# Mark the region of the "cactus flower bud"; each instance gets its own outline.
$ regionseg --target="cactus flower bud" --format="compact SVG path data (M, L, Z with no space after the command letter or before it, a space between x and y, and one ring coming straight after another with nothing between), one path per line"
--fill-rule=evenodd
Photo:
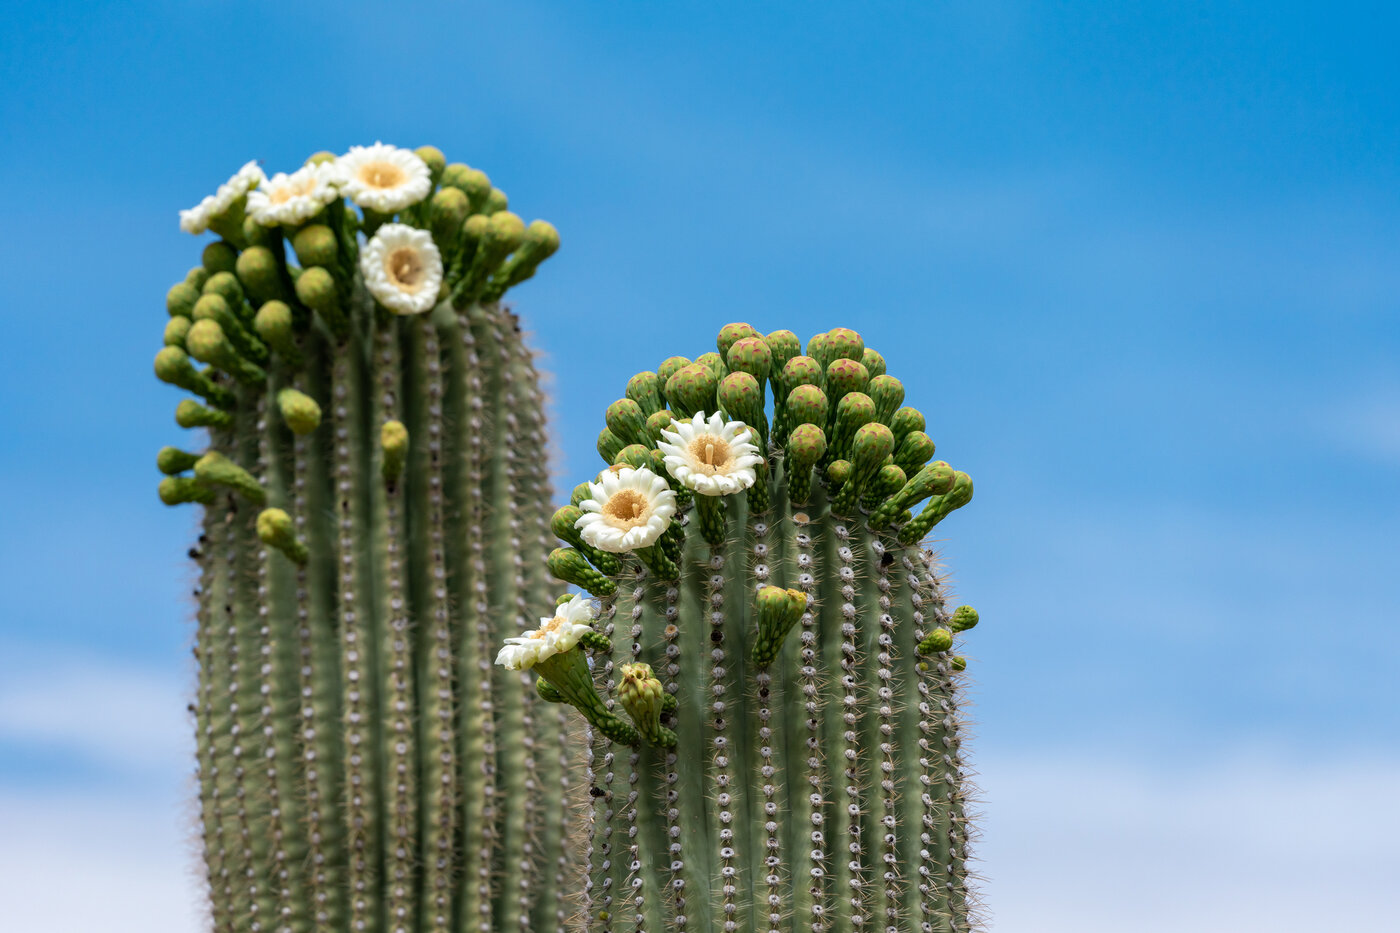
M293 521L289 514L280 508L268 508L260 512L256 521L256 527L259 538L266 544L283 552L289 559L298 564L305 564L309 555L308 547L296 537Z
M951 648L953 643L953 633L945 628L934 628L917 646L918 653L925 655L945 652Z
M183 451L173 446L166 446L159 451L157 457L157 466L160 472L169 475L176 475L192 468L202 455Z
M791 589L785 590L776 586L761 586L756 595L757 631L751 654L753 663L760 668L769 666L777 657L787 634L806 609L807 597L805 593Z
M252 475L222 454L212 450L200 458L194 465L195 477L208 484L227 486L257 505L263 505L266 500L266 493Z
M978 624L979 618L977 611L972 606L962 605L953 614L950 623L952 630L960 632L973 628Z
M167 293L166 300L166 308L171 317L190 318L195 304L201 295L200 289L188 282L180 282L171 287Z
M407 459L410 438L406 426L399 420L389 420L382 425L380 433L380 445L382 453L382 475L389 484L395 484L403 472Z
M644 371L638 373L628 380L625 396L638 404L645 415L650 416L662 408L659 379L656 373L649 371Z
M323 224L310 224L298 230L292 238L293 249L301 265L308 269L315 266L330 267L336 263L339 247L337 237L330 227Z
M176 346L166 346L155 356L154 369L157 379L202 396L212 404L222 408L231 408L235 400L231 392L213 382L208 375L193 366L186 351Z
M666 694L660 680L656 678L650 666L645 663L623 663L619 668L620 679L616 691L620 703L641 734L649 743L661 747L673 747L677 740L674 733L661 725L660 719Z
M193 502L207 505L213 502L216 497L214 490L204 483L193 477L166 476L158 485L158 494L163 503L170 506Z
M747 323L738 322L725 325L719 332L716 343L718 352L722 357L727 358L730 350L738 341L748 338L757 338L761 337L758 331Z
M671 377L681 369L691 364L691 359L680 356L673 356L663 361L656 369L659 387L663 393Z
M898 379L887 374L873 376L865 390L876 404L876 419L888 425L893 417L895 411L902 405L905 395L903 383Z

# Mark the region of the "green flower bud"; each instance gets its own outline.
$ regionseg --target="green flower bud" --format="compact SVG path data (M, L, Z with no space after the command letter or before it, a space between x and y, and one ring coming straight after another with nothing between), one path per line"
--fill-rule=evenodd
M240 382L255 385L265 382L266 374L261 368L239 356L217 321L205 319L195 321L186 337L186 349L195 359L211 364L228 373Z
M695 363L709 367L714 373L717 379L720 379L728 373L728 368L723 359L718 353L712 352L707 352L696 358Z
M651 468L650 449L642 444L634 443L623 447L615 457L613 465L618 466L629 466L633 468Z
M729 374L720 381L717 393L718 402L722 410L726 412L732 420L738 420L754 428L761 440L766 440L764 403L765 398L761 383L749 372L737 371ZM759 444L760 452L766 449L766 444Z
M254 320L254 328L262 340L269 345L291 365L299 367L301 363L301 355L296 345L293 311L287 304L279 300L272 300L265 303L256 314Z
M292 245L299 262L305 269L316 266L332 267L337 261L339 245L335 233L329 226L322 224L312 224L299 229L292 238Z
M629 397L615 401L609 406L605 413L605 419L608 430L625 444L644 444L648 439L646 418L640 405Z
M772 367L772 352L764 339L759 337L747 337L736 341L729 349L726 356L731 371L748 373L756 379L761 387L768 377Z
M621 559L616 555L598 550L586 544L577 528L577 521L585 514L576 503L558 508L551 518L551 531L561 540L577 549L601 572L607 575L616 575L622 571ZM572 598L572 594L565 594L560 601L566 601ZM579 501L590 497L587 491ZM586 491L587 484L581 484Z
M903 468L906 472L913 473L919 470L934 455L936 448L934 443L928 435L922 431L914 431L906 434L895 455L895 462Z
M929 655L945 652L951 648L953 643L953 633L945 628L935 628L917 645L918 654Z
M348 331L348 323L341 308L337 286L330 272L320 266L310 266L303 269L296 281L297 297L303 304L317 312L336 335L343 337Z
M429 170L431 183L437 185L442 176L447 164L443 153L437 148L433 146L423 146L414 150L416 155L425 163Z
M882 466L893 449L893 434L887 426L877 422L871 422L861 426L855 433L851 447L851 458L857 483L867 482Z
M907 482L907 474L900 466L893 464L886 464L879 469L869 488L869 496L872 504L877 503L894 494L904 487Z
M854 361L860 361L864 353L864 344L860 335L856 332L847 328L835 328L826 334L825 351L830 358L827 362L828 368L831 360L840 359L848 359Z
M163 342L165 346L183 347L187 334L193 322L187 317L173 317L167 323L164 329Z
M154 368L157 379L202 396L211 403L222 408L232 407L235 398L229 390L217 385L204 373L194 367L184 349L174 346L166 346L156 354Z
M897 445L901 443L904 437L912 431L923 431L927 428L923 414L916 409L909 407L902 407L896 411L888 422L895 435Z
M820 363L821 372L825 373L825 369L833 357L826 352L827 335L823 333L819 333L809 338L804 354Z
M673 747L678 739L673 731L662 726L660 720L666 694L662 685L647 663L623 663L619 668L620 678L616 691L620 703L641 734L649 743L662 747Z
M597 438L596 449L606 464L610 465L614 463L617 455L625 446L624 442L605 427L600 432Z
M468 196L473 213L482 213L488 199L493 189L488 176L483 172L460 163L453 163L444 170L442 184L460 189Z
M945 493L930 500L920 513L900 530L899 539L901 543L912 544L921 540L945 517L971 500L973 493L973 486L970 476L961 472L955 472L952 488Z
M282 297L284 293L280 267L271 249L265 246L251 246L238 257L236 267L237 277L254 303L260 304L266 301Z
M281 551L296 564L302 565L306 563L309 553L306 544L296 538L293 521L286 511L279 508L269 508L264 510L257 516L256 525L257 533L262 542Z
M211 275L220 272L233 273L236 265L237 251L231 244L223 240L219 240L207 244L202 253L202 265Z
M777 658L787 634L806 610L807 596L801 591L771 586L761 586L756 595L757 632L751 655L754 664L759 668L767 667Z
M590 484L586 482L577 485L572 492L570 501L572 505L577 506L583 501L591 498Z
M546 221L535 220L526 228L523 240L510 257L493 278L486 297L490 300L495 300L507 290L532 277L540 264L559 249L560 239L556 229Z
M237 276L234 271L220 271L212 274L203 287L202 292L203 296L216 295L223 298L229 308L236 313L240 312L245 303L245 292Z
M434 194L429 203L430 227L434 239L444 255L449 254L455 247L463 223L470 212L470 202L465 192L455 187L443 187Z
M797 356L788 360L783 369L782 383L790 393L798 387L804 385L823 387L825 380L825 373L821 366L815 359L805 356Z
M176 422L180 427L187 428L207 427L212 428L228 428L232 423L232 417L226 412L204 406L191 399L184 399L176 406Z
M790 434L787 448L789 460L795 465L809 468L819 462L826 455L827 443L823 430L815 424L799 424Z
M965 657L961 656L954 656L950 661L950 665L953 670L961 672L965 670L967 663Z
M335 162L337 158L336 154L323 150L314 153L305 160L304 165L311 165Z
M952 630L960 632L973 628L978 624L979 618L977 611L971 606L965 605L958 608L953 614L950 623Z
M587 560L581 552L573 548L557 548L549 554L547 561L550 574L556 578L570 584L578 586L595 596L608 596L616 592L616 584L588 564Z
M657 368L658 383L661 391L665 392L665 387L673 375L681 369L691 364L691 359L679 356L673 356L663 361Z
M643 371L633 376L628 382L625 395L639 404L643 413L649 416L662 408L662 403L660 393L660 384L656 373L649 371Z
M778 379L781 375L787 362L801 353L801 343L794 333L788 330L777 330L765 336L764 339L770 349L771 361L770 372ZM783 388L789 391L791 387L784 384Z
M183 451L173 446L165 446L159 451L157 457L157 466L160 472L169 475L176 475L192 468L202 455Z
M698 412L713 413L716 409L715 393L720 379L711 367L697 361L677 371L666 383L666 395L670 408L675 411L679 419L688 419Z
M172 318L177 317L189 318L195 305L201 294L200 290L188 282L180 282L171 287L167 293L166 303L167 311Z
M192 502L208 505L214 501L216 494L208 485L192 477L181 477L169 476L161 480L157 493L164 504L172 506Z
M508 199L506 194L499 188L492 187L482 205L482 212L490 216L508 210Z
M758 331L747 323L730 323L721 328L717 338L717 348L722 358L728 358L729 352L733 345L742 339L762 337Z
M810 424L823 427L827 423L828 401L826 394L816 385L806 384L792 389L787 398L786 409L787 423L793 425Z
M896 410L902 405L905 395L905 390L901 381L893 376L879 375L870 379L868 386L863 390L872 397L876 405L876 420L889 424Z
M861 392L851 392L840 399L836 406L832 443L834 456L844 457L849 449L850 443L855 433L861 426L874 420L875 408L873 400L867 395Z
M838 402L842 396L852 392L864 392L869 382L869 376L863 365L856 361L845 358L838 358L827 365L825 386L829 399L833 402Z
M830 463L827 468L827 478L832 485L838 487L843 485L852 477L852 463L843 459L839 459Z
M674 418L672 412L668 409L661 409L648 416L646 424L646 431L649 443L654 445L662 439L661 432L670 428Z
M884 375L887 371L886 361L881 354L874 350L866 347L860 359L862 363L866 368L872 379Z
M195 477L208 484L227 486L257 505L263 505L266 500L266 494L252 475L219 452L210 452L201 457L194 465Z
M250 216L244 218L241 229L247 246L261 246L270 247L277 242L277 231L273 228L265 227Z
M289 429L295 434L303 436L313 433L319 426L322 416L321 408L314 398L293 388L283 388L277 394L276 401L283 419Z
M193 267L188 271L184 281L196 289L201 290L208 279L210 274L202 265Z
M397 420L388 420L382 425L380 433L380 445L382 453L382 476L390 486L396 483L404 470L409 448L409 433L405 425Z

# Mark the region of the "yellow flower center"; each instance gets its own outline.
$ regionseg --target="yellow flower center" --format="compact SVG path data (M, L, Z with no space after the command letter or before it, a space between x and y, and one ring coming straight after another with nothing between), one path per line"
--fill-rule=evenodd
M390 189L400 186L406 181L407 177L403 169L393 163L384 161L366 162L358 169L358 179L370 187L381 189Z
M287 182L280 185L269 192L269 202L273 204L283 204L295 197L307 195L313 191L315 184L315 178L307 178L298 183Z
M701 434L694 438L688 446L693 468L698 472L709 475L726 474L732 470L734 465L730 444L720 436L712 434Z
M384 268L393 285L403 292L416 292L426 277L426 267L418 251L411 247L401 247L392 251L386 258Z
M623 530L629 530L646 524L652 513L650 500L642 493L633 489L623 489L614 494L602 508L601 513L611 526Z
M550 635L558 631L568 621L564 615L559 614L544 624L537 630L528 634L528 637L537 640L544 640Z

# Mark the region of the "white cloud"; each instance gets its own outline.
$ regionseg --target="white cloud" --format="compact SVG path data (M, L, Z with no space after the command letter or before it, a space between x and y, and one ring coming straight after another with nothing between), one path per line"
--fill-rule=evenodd
M1311 933L1335 930L1371 933L1394 930L1395 839L1400 835L1400 809L1394 805L1395 788L1400 785L1400 762L1360 760L1330 764L1283 758L1247 759L1206 767L1183 761L1146 770L1103 759L1004 759L982 766L984 836L978 849L991 930L1036 933L1263 933Z
M89 761L125 773L146 773L182 767L191 754L193 728L186 716L187 692L180 680L163 671L151 671L89 661L69 661L25 651L24 656L7 658L5 677L0 678L0 741L77 755Z
M204 928L202 899L184 806L178 799L145 799L8 790L0 792L0 870L0 913L6 930L42 930L57 933L190 933Z

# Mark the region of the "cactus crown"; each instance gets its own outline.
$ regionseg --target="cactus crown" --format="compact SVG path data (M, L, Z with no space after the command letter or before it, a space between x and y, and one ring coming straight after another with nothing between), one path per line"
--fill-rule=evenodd
M968 830L957 702L963 658L952 653L958 633L977 621L969 606L950 615L925 536L973 494L970 477L936 460L922 413L903 405L905 389L855 331L840 327L801 344L789 330L763 335L747 324L729 324L719 332L716 352L672 358L629 379L624 396L608 407L597 450L608 467L553 514L552 529L566 543L547 559L552 574L593 594L589 632L535 665L507 647L500 661L536 671L542 699L575 707L590 724L589 779L594 799L584 913L591 929L727 931L963 931L974 921L966 869Z
M189 233L216 232L197 267L172 288L156 376L201 398L179 402L177 423L210 431L207 451L161 450L162 501L203 504L196 654L201 672L196 703L202 838L214 930L288 933L560 929L571 913L565 841L570 832L570 750L560 710L543 707L517 674L490 665L496 644L548 608L545 559L551 510L541 393L517 321L498 301L555 250L559 237L547 222L523 223L482 172L447 160L431 146L413 151L377 144L335 157L320 153L295 172L267 177L252 162L180 220Z

